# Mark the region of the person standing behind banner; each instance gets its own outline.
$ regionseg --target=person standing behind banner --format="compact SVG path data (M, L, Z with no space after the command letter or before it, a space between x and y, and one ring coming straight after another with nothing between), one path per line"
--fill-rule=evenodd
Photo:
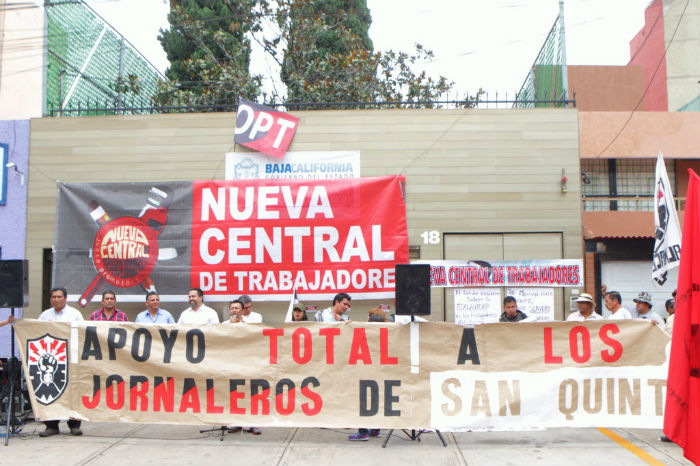
M655 312L651 310L652 305L651 294L647 292L640 292L637 298L632 300L636 303L637 317L638 318L647 320L651 320L654 325L664 326L664 322L660 315Z
M190 306L191 307L183 311L178 320L177 324L216 324L220 323L218 313L213 309L203 304L203 293L201 289L197 288L191 288L188 294L188 298Z
M604 304L607 309L612 313L608 316L608 320L613 320L632 319L632 316L629 310L628 310L621 305L621 296L619 292L615 291L605 292Z
M0 327L2 327L13 322L14 320L14 315L9 315L7 320L3 321L0 321Z
M668 314L664 328L666 332L670 335L672 335L673 329L673 325L675 313L675 299L670 299L665 302L665 307Z
M314 318L315 321L324 322L333 322L346 321L350 320L347 313L351 307L350 303L351 297L346 293L338 293L334 298L332 302L332 306L323 310L316 314Z
M42 312L39 318L40 321L55 322L76 322L85 320L79 310L66 305L67 297L67 292L65 288L59 287L55 287L50 290L50 300L52 307ZM41 437L47 437L59 434L59 420L51 420L45 421L46 429L38 434ZM80 420L70 419L67 422L71 435L78 436L82 435Z
M504 307L504 311L500 317L499 322L517 322L525 320L529 317L521 311L517 309L517 303L516 299L512 296L506 296L503 301Z
M602 316L594 311L595 306L595 302L590 294L585 293L581 293L577 299L576 299L578 310L568 316L567 321L578 321L603 320Z
M116 308L116 293L112 290L105 290L102 295L102 307L94 312L89 317L89 321L109 321L128 322L128 318L126 314Z
M160 308L160 301L158 293L154 291L151 291L146 294L146 305L147 309L138 314L134 322L136 323L155 324L174 324L175 321L171 314L166 310Z
M242 295L237 299L243 304L243 309L241 313L241 318L242 322L249 323L261 323L263 322L261 314L252 311L253 302L251 297L248 295Z
M292 322L296 322L309 321L306 311L305 307L302 303L298 303L293 306L292 315Z

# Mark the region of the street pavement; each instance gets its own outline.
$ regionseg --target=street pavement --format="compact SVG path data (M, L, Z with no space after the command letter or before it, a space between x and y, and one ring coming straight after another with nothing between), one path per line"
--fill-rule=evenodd
M443 433L448 447L443 446L435 433L425 433L416 441L409 441L403 433L395 430L386 448L381 448L388 431L382 429L382 438L361 442L349 442L346 437L355 430L345 429L298 428L263 428L260 437L245 432L225 435L222 441L219 433L200 433L200 426L83 422L83 437L70 436L65 422L60 424L62 435L41 439L37 434L44 429L43 424L33 422L26 425L18 435L10 437L8 446L0 446L0 464L17 466L42 464L80 466L201 465L210 466L235 464L254 465L331 465L335 466L448 465L503 465L526 466L547 465L584 466L599 465L629 466L692 465L683 457L681 448L674 444L659 441L660 431L653 429L626 429L564 428L535 431Z

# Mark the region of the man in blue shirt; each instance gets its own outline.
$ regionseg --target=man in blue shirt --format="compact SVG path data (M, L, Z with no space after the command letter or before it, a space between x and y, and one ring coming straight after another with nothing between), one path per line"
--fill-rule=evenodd
M149 291L146 296L146 303L147 309L138 314L135 320L135 323L162 324L173 324L175 321L169 312L160 308L160 302L159 295L154 291Z

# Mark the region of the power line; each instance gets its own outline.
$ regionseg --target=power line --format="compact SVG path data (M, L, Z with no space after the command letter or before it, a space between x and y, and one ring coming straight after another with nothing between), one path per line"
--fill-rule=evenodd
M691 0L686 0L686 3L681 13L677 24L660 60L658 62L650 80L641 97L628 117L622 127L609 143L604 147L596 157L599 158L607 151L623 132L628 125L636 111L643 101L653 82L662 63L664 63L667 53L676 35L690 1Z

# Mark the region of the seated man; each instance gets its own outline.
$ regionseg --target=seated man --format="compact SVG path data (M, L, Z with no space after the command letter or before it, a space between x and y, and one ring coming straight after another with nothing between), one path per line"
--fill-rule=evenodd
M647 320L651 320L654 325L659 325L664 326L664 322L660 315L653 311L651 311L652 303L651 294L647 292L641 292L636 299L632 300L636 303L637 317L638 318Z
M581 293L577 299L576 299L578 310L568 316L567 321L577 321L600 320L604 318L602 316L594 311L595 306L595 302L592 296L586 293Z
M504 305L504 311L500 317L499 322L517 322L525 320L528 316L524 313L517 309L517 303L516 299L512 296L506 296L503 301Z

